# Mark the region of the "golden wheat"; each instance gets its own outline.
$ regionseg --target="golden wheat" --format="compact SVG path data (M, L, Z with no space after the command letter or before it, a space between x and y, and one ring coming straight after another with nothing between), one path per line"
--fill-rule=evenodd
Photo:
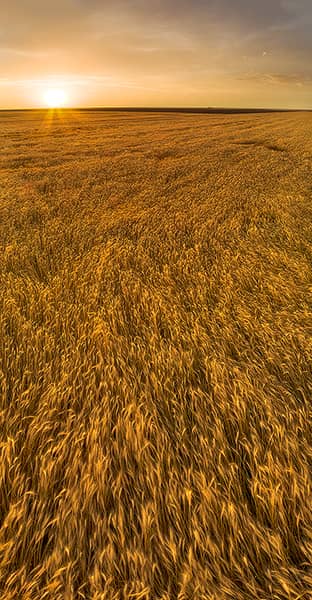
M48 116L42 112L1 113L0 266L0 389L1 393L0 530L0 595L3 600L221 600L312 599L311 437L312 274L312 115L308 113L242 115L136 114L69 111Z

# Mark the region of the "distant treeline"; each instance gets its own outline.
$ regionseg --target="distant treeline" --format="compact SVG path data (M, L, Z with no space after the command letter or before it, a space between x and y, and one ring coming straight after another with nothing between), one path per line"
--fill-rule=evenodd
M204 107L200 108L196 107L127 107L104 107L97 107L93 108L83 108L78 110L91 111L101 111L124 112L141 112L178 113L221 114L237 114L245 113L249 114L258 113L285 112L294 112L296 109L279 109L257 108L232 108Z
M72 110L87 112L110 112L153 113L172 113L217 114L243 114L293 112L311 112L312 109L284 109L262 108L239 108L197 107L65 107L67 108L52 109L58 112L63 111L74 111ZM32 109L2 109L3 112L19 111L35 111L33 112L52 110L47 108L36 108Z

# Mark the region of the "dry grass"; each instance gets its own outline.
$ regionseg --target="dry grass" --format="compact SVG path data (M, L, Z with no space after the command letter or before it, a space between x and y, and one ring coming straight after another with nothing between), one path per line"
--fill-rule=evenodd
M1 388L0 535L0 597L4 600L247 600L312 599L311 433L312 213L312 114L214 115L76 113L43 120L43 113L1 113L0 266L0 384Z

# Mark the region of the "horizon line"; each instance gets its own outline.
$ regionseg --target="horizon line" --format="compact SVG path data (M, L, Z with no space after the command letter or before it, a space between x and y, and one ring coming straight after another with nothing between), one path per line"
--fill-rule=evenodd
M46 112L79 111L129 112L158 112L203 113L226 113L230 114L241 113L251 113L290 112L311 112L312 108L282 108L260 107L224 107L210 106L206 107L186 106L179 107L155 106L79 106L75 107L66 106L62 107L53 108L45 107L21 107L7 108L9 107L0 108L0 112L29 112L33 111Z

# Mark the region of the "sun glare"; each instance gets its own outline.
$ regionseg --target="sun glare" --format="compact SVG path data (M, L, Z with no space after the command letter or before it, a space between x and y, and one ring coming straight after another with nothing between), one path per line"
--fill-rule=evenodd
M45 104L50 108L60 108L66 105L68 98L66 93L64 89L58 88L50 88L45 91L43 97Z

